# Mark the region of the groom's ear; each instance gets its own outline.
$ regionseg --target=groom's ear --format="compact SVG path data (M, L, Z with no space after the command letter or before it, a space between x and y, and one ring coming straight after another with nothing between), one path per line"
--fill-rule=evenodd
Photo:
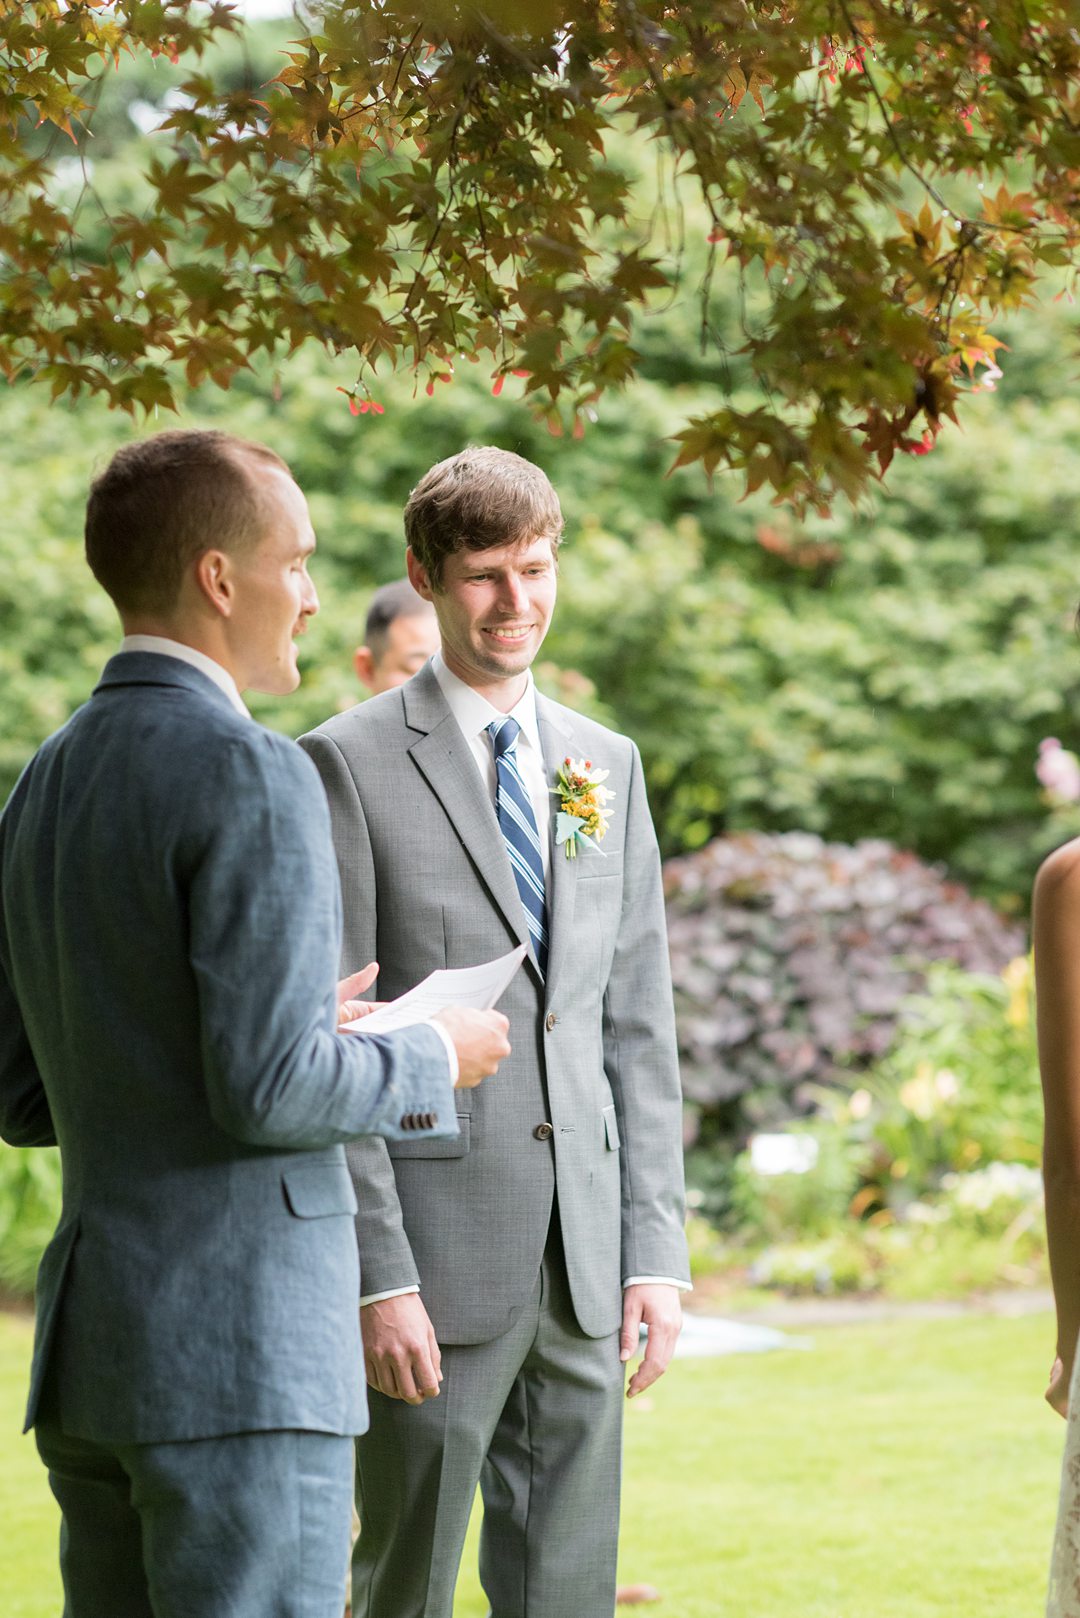
M417 594L429 602L433 600L434 592L427 569L423 565L416 556L411 547L406 549L406 563L408 578Z

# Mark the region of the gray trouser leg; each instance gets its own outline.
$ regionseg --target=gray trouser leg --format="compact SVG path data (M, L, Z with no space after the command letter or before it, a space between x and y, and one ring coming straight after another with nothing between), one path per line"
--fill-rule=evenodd
M482 1484L485 1505L480 1572L496 1618L611 1618L614 1601L623 1369L618 1359L618 1334L598 1341L582 1335L572 1314L561 1256L547 1256L531 1304L506 1334L486 1344L443 1346L441 1393L420 1407L371 1394L371 1429L357 1444L358 1507L362 1528L353 1559L353 1618L452 1618L454 1588L477 1483Z
M614 1608L620 1488L623 1379L618 1334L599 1340L583 1338L574 1321L561 1265L554 1275L552 1307L542 1315L535 1343L515 1382L493 1437L481 1477L484 1511L480 1548L480 1573L493 1618L611 1618Z
M61 1560L65 1591L65 1618L335 1618L340 1618L348 1550L352 1439L310 1432L267 1432L175 1443L110 1447L72 1438L49 1425L38 1425L38 1444L63 1514Z

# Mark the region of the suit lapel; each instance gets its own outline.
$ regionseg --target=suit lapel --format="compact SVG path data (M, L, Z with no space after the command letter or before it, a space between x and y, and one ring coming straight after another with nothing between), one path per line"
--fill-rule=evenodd
M549 825L550 871L548 886L549 931L547 993L549 1001L559 975L573 927L578 860L566 857L565 849L555 844L554 831L556 806L553 801ZM546 773L550 784L554 782L557 769L567 755L575 752L575 743L559 710L537 694L536 703Z
M522 905L495 812L467 742L452 715L429 665L402 688L406 722L411 729L421 733L409 748L410 755L442 805L486 889L518 942L528 944L529 940ZM527 958L531 970L538 972L531 951Z

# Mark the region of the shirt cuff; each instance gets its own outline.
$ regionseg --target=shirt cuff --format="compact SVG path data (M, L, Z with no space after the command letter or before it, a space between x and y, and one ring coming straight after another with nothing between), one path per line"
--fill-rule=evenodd
M429 1020L429 1024L440 1038L446 1051L448 1058L451 1084L453 1088L457 1087L460 1071L456 1048L446 1028L437 1021Z
M670 1285L681 1291L693 1291L693 1286L692 1282L665 1276L645 1275L647 1276L633 1276L623 1280L622 1285L624 1289L632 1285Z
M397 1288L362 1296L359 1301L360 1306L363 1307L376 1302L395 1297L419 1293L420 1289L418 1283L408 1286Z

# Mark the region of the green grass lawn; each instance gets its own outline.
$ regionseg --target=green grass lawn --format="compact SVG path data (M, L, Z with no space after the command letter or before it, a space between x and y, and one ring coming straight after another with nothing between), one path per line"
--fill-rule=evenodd
M1053 1336L1049 1318L970 1319L833 1327L812 1333L813 1351L679 1362L660 1385L628 1408L622 1578L656 1584L665 1597L656 1618L1033 1618L1041 1612L1064 1428L1039 1398ZM56 1514L31 1440L18 1438L31 1331L26 1320L0 1315L0 1520L3 1524L3 1618L55 1618L60 1609L55 1562ZM485 1611L469 1552L456 1618L479 1618Z

